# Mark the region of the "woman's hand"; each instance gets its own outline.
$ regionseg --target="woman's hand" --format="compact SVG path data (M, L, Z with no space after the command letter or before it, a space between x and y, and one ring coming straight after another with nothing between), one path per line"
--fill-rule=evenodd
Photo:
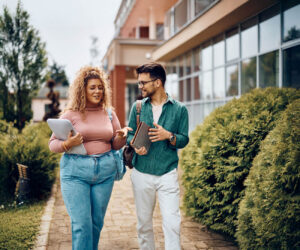
M123 138L127 137L128 131L132 131L133 129L129 127L125 127L116 131L117 136Z
M77 133L76 135L72 136L72 132L70 132L68 136L68 139L64 142L66 147L69 149L73 147L74 146L81 145L79 144L83 143L83 136L82 138L81 134Z

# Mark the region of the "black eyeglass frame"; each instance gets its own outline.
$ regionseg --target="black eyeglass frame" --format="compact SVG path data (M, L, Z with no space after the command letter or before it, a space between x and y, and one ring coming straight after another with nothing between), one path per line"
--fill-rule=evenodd
M144 87L145 84L156 81L158 78L155 79L147 81L139 81L138 84L139 87Z

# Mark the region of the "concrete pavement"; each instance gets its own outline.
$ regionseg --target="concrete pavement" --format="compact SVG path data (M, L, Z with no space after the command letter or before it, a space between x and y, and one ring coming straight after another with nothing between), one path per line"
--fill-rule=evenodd
M136 216L133 196L130 179L130 170L128 170L123 180L119 182L115 182L115 184L105 219L104 227L102 231L99 246L99 250L128 250L139 249L138 245L136 229ZM232 242L225 240L222 236L207 230L205 226L194 222L189 218L185 217L182 211L182 217L181 240L182 250L206 249L221 250L234 250L238 249ZM71 241L71 233L70 220L63 202L58 181L56 191L52 195L55 199L49 233L48 233L47 245L35 249L62 250L67 250L72 248ZM161 225L161 217L158 204L157 203L154 213L154 218L153 222L155 235L156 247L157 250L164 250L164 238Z

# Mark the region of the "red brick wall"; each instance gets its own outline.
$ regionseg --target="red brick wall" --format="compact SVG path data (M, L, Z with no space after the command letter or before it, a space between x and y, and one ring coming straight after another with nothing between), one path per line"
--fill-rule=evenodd
M114 108L122 127L125 126L125 92L126 84L125 79L126 81L126 75L125 66L123 66L115 65L114 70L110 72L110 80L112 92L112 104Z

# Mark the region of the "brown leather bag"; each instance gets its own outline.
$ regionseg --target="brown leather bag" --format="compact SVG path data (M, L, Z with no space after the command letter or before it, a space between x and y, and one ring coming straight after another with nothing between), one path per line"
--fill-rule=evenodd
M132 159L133 161L134 152L135 152L133 147L129 145L127 145L124 147L123 154L123 158L124 164L130 168L131 169L133 168ZM141 103L141 100L137 100L136 109L137 112L136 116L136 120L137 128L140 122Z

